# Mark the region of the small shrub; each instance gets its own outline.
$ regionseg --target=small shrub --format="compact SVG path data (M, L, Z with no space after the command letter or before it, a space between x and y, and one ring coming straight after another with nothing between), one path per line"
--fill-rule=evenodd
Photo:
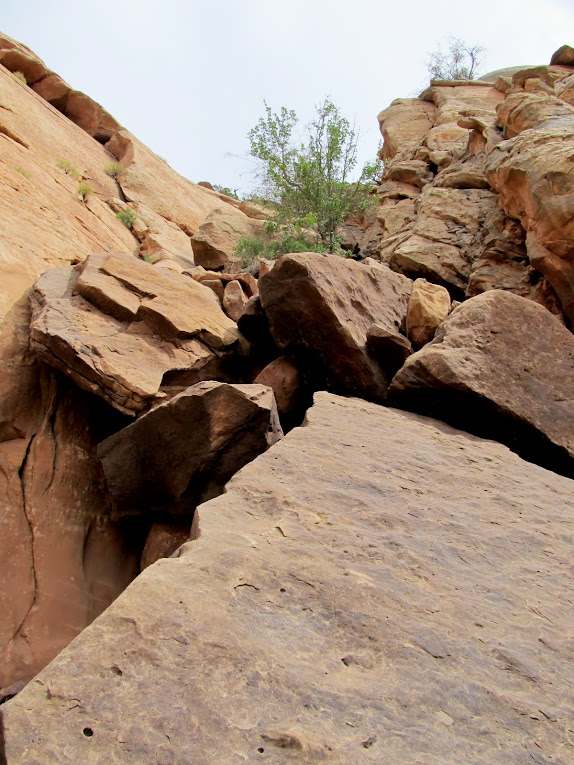
M137 217L137 213L133 209L128 206L126 209L122 210L115 215L127 228L131 230L135 221Z
M237 189L233 189L217 184L213 184L213 189L217 192L238 200L239 200L238 191Z
M31 173L27 170L21 166L17 165L13 165L14 170L15 170L23 176L28 179L31 177Z
M78 180L82 177L79 172L75 166L69 161L64 159L60 159L55 163L57 168L63 170L67 174L71 176L74 180Z
M121 163L117 161L112 161L103 168L105 173L111 177L115 179L123 170Z
M311 240L307 232L297 225L291 224L278 224L273 221L269 220L265 222L266 237L245 237L240 239L235 247L234 254L242 260L243 269L253 269L257 258L276 259L287 253L304 252L317 252L326 253L330 250L324 245ZM337 249L337 255L341 253Z
M23 72L19 71L16 71L12 73L25 84L27 85L27 79Z
M153 257L147 254L143 254L142 258L145 262L153 265L154 264L154 260Z
M94 189L86 182L81 182L78 186L77 192L79 196L81 201L85 204L87 203L89 197L94 193Z

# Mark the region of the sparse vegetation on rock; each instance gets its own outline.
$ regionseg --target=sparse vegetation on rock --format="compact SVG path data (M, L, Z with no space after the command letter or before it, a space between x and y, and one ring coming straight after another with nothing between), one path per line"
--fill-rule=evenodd
M123 210L119 211L116 216L127 228L131 230L135 221L137 217L137 212L128 206Z
M430 53L427 62L427 69L432 79L447 80L471 80L476 78L482 64L485 48L478 44L470 45L458 38L450 37L447 51L445 53L439 46L434 52Z
M86 182L82 182L78 184L77 193L81 201L86 204L90 196L94 195L94 190L92 186Z
M57 168L62 170L72 178L75 180L80 180L81 175L77 168L69 160L63 159L58 159L55 164Z
M113 178L117 178L123 170L123 166L122 166L121 162L115 161L110 161L103 169L106 174Z

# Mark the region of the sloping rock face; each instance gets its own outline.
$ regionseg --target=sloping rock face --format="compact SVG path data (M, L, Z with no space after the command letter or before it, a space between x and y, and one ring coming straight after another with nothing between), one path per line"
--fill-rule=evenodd
M218 494L233 474L282 437L273 391L262 385L230 385L211 381L199 383L154 409L129 426L102 442L97 449L116 514L164 513L191 516L197 504Z
M218 354L237 340L237 327L223 312L213 291L188 277L163 271L127 255L91 255L80 270L70 267L48 271L37 281L32 294L33 313L31 327L32 347L46 362L69 375L81 387L102 396L120 411L131 414L148 408L160 391L167 373L184 372L187 378L206 379L217 375Z
M119 183L104 171L115 156L103 146L120 127L98 104L70 87L27 48L0 33L0 498L0 688L22 679L28 680L114 599L139 571L138 561L147 530L110 519L108 502L99 487L100 476L95 450L97 442L126 424L124 418L106 403L78 389L44 365L30 352L28 290L47 269L81 263L90 253L138 253L148 237L144 253L187 264L194 262L190 239L211 210L231 203L182 179L150 152L134 151L137 181L130 181L126 166L126 198L147 199L136 211L144 223L141 242L116 216L116 202L122 195ZM181 380L178 358L187 369L190 358L213 358L217 353L195 340L163 341L150 335L144 368L158 356L171 359L164 368L170 370L163 382L163 391L179 391L196 380ZM83 204L78 196L78 185L82 180L95 190ZM114 358L120 367L130 365L108 346L104 366ZM164 202L167 191L180 199L173 215ZM95 321L101 315L92 303L82 303ZM110 328L117 320L107 314L105 328L112 346ZM93 346L102 349L106 340L100 334ZM202 348L194 355L184 349L195 344ZM23 71L28 85L11 72ZM89 346L81 350L90 358ZM123 347L129 356L132 345Z
M464 302L440 326L433 341L409 358L393 380L389 393L392 404L433 415L471 431L503 442L527 458L570 476L574 476L574 336L544 308L533 302L496 289Z
M447 288L453 299L461 300L491 289L502 289L538 302L558 316L571 316L569 228L573 215L569 206L570 170L568 156L572 137L567 126L572 110L568 103L574 70L565 66L518 67L501 75L494 81L436 81L416 99L399 99L378 116L384 141L385 174L378 190L377 226L368 230L382 262L414 279L421 277Z
M279 348L299 355L318 386L322 382L335 390L383 401L390 378L384 367L384 359L375 360L369 353L367 346L367 331L375 323L395 333L404 325L412 283L409 279L377 264L362 264L332 256L325 256L315 253L303 253L281 257L272 270L259 281L261 304L269 320L270 331Z
M423 761L428 764L568 761L574 679L568 604L574 515L573 482L524 462L501 445L474 438L431 420L367 403L320 393L306 423L236 475L224 495L200 507L201 538L183 547L179 558L156 562L90 627L14 699L2 706L7 764L178 762L182 760L227 765L232 762L329 762L343 764Z

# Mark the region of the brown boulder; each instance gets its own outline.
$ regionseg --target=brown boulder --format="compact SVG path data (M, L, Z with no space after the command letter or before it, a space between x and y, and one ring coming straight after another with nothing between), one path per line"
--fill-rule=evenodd
M270 387L273 391L279 413L284 414L290 412L296 405L301 386L301 381L299 372L295 364L285 356L281 356L268 364L255 378L254 383Z
M190 529L189 524L182 525L178 525L171 523L161 523L160 522L152 524L147 536L141 559L141 570L143 570L161 558L165 558L169 557L183 544L190 539Z
M560 65L574 67L574 48L568 45L563 45L554 53L551 59L551 65Z
M232 479L225 494L199 508L201 536L181 549L179 557L159 561L138 577L125 593L15 698L2 707L8 765L77 765L181 763L228 765L235 763L371 765L375 763L421 763L437 765L568 762L574 683L574 658L572 653L571 574L574 521L573 482L525 462L499 444L474 438L434 420L320 392L303 428L297 428Z
M213 366L218 353L237 340L237 326L225 316L214 293L188 277L156 268L129 255L91 255L80 270L67 268L49 270L36 283L31 297L33 310L31 329L32 348L47 362L70 376L80 386L103 397L121 411L132 414L148 407L166 383L164 375L183 370L195 382L217 374Z
M224 268L232 258L236 246L240 239L244 238L264 235L264 224L260 221L252 219L232 208L218 208L209 214L191 241L196 263L208 269L217 269Z
M380 400L384 399L389 379L386 372L369 354L366 345L368 328L377 323L392 331L398 331L405 319L408 300L412 284L410 280L381 265L368 265L334 256L325 256L314 252L282 256L271 271L259 280L261 304L268 318L271 332L279 348L296 354L303 358L317 385L325 384L334 390Z
M101 443L98 450L116 515L165 513L191 516L197 504L218 494L233 474L283 436L272 391L261 385L231 385L210 381L196 384L165 403L159 405L130 425Z
M393 374L401 367L414 350L409 340L398 332L390 331L384 327L374 324L369 329L367 333L367 345L371 355L385 365L389 372Z
M239 281L235 280L227 281L224 291L222 304L225 312L233 321L237 321L243 312L249 299L245 293Z
M415 349L419 349L432 339L438 326L447 318L451 305L450 295L444 287L430 283L423 279L418 279L414 282L408 305L406 327L407 335Z
M388 398L392 404L440 418L479 435L502 441L526 458L564 474L574 476L574 336L544 308L534 302L500 290L492 290L464 302L440 325L434 340L409 359L393 379Z

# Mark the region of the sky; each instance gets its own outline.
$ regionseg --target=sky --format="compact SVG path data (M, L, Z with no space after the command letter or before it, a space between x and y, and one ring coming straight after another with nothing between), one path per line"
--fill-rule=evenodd
M406 2L379 0L212 0L99 0L93 3L74 0L0 0L0 29L29 47L69 84L100 102L115 118L179 172L193 181L210 181L246 194L256 186L247 134L264 113L264 99L276 112L283 106L295 110L303 126L312 119L315 106L328 96L359 130L359 164L374 159L380 139L376 115L396 98L414 97L428 82L426 64L430 52L447 45L449 36L485 47L484 72L515 65L548 63L553 52L564 43L574 46L574 2L570 0L481 0L480 4L453 0L410 0Z

